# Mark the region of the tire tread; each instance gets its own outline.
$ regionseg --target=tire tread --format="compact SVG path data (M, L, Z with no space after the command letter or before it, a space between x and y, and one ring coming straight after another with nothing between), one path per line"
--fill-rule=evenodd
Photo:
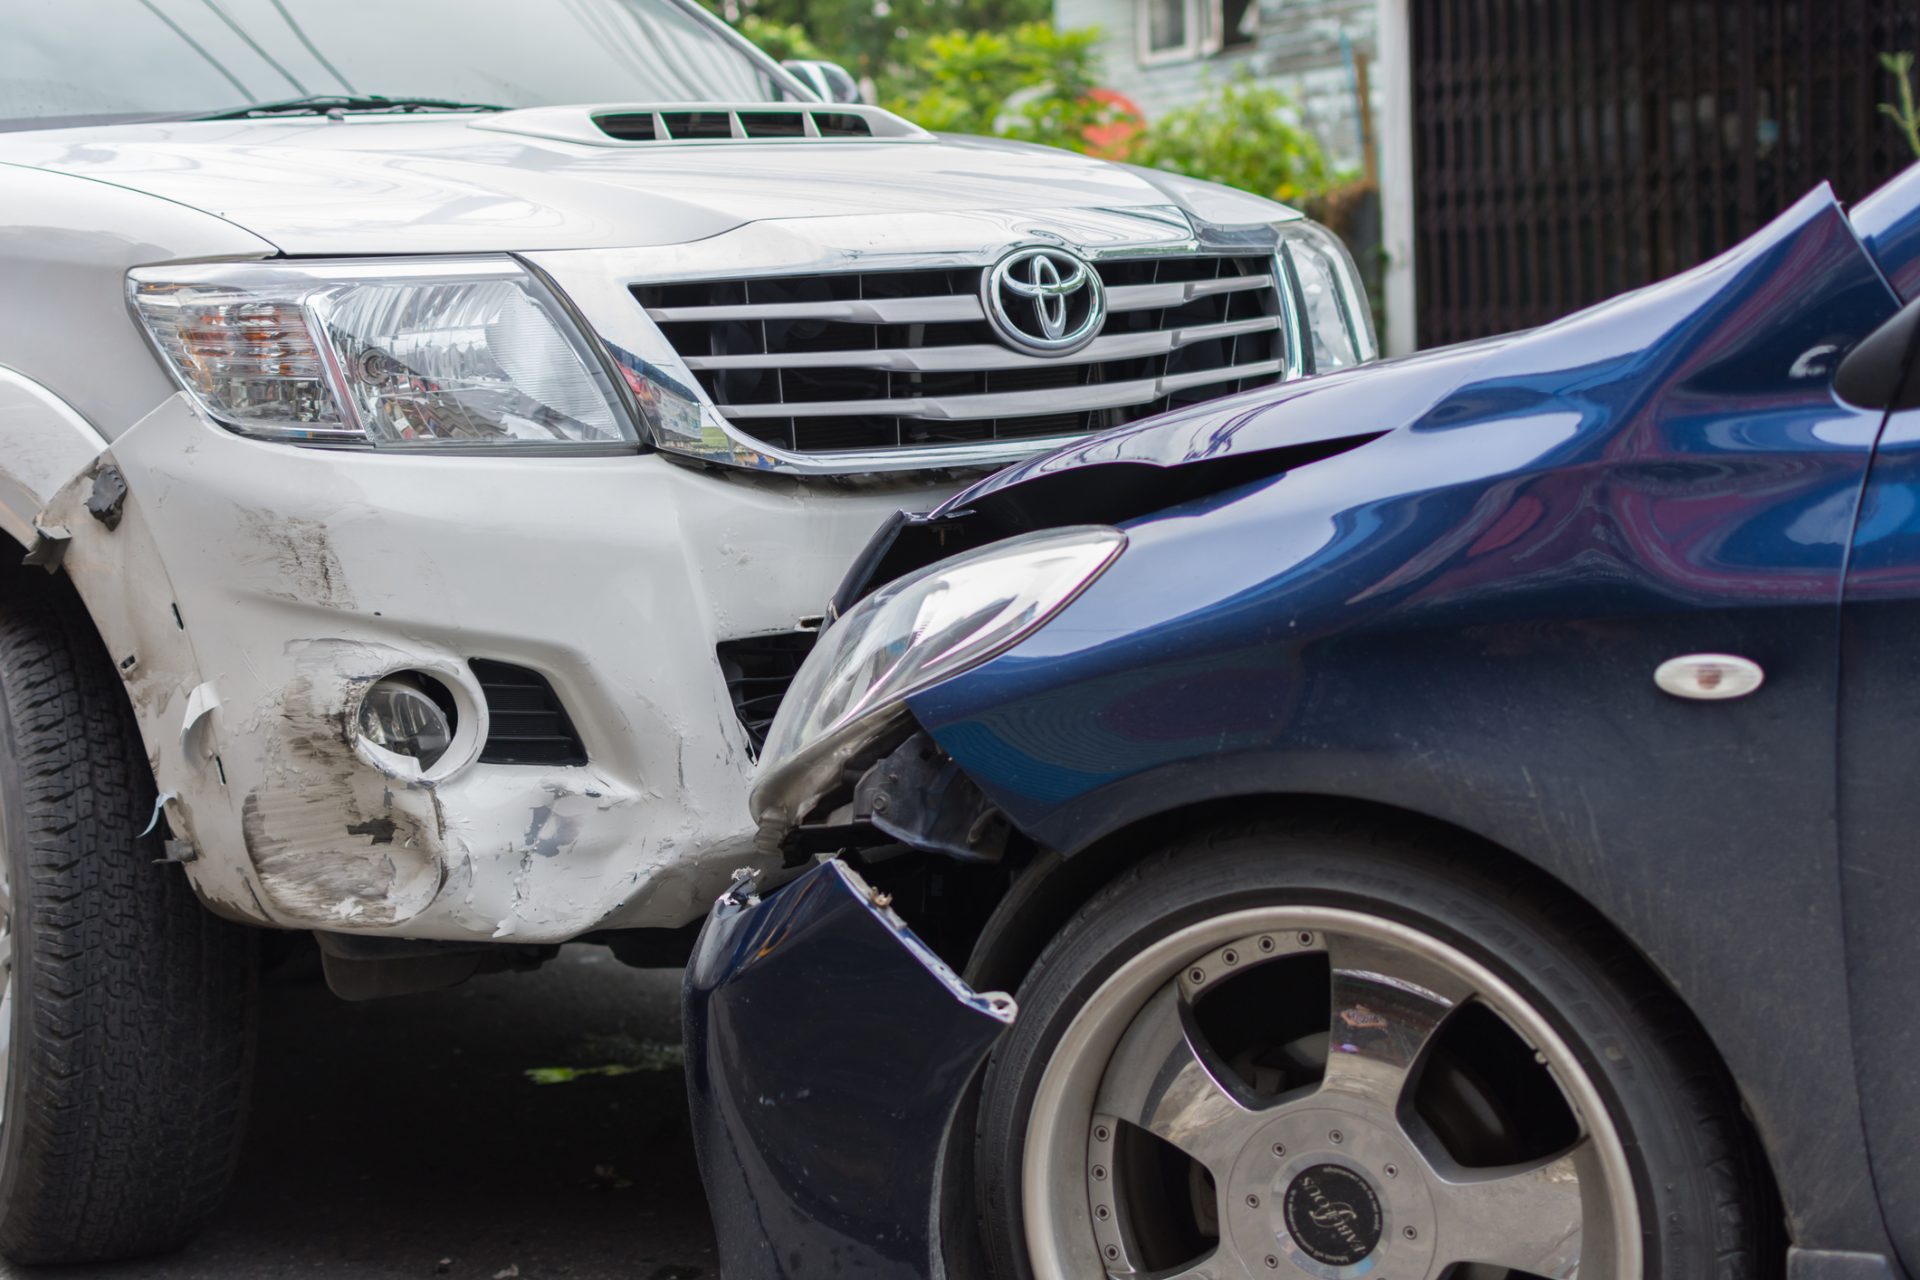
M0 765L11 830L25 839L10 855L15 898L15 1032L6 1111L0 1125L0 1253L21 1263L105 1260L161 1251L183 1245L209 1218L233 1177L252 1067L256 996L255 933L208 913L176 867L159 865L160 837L139 838L153 807L153 785L118 677L67 583L15 575L0 598L0 710L12 759Z
M1413 869L1470 893L1560 944L1558 963L1573 965L1598 978L1613 1017L1628 1026L1667 1086L1673 1110L1681 1117L1689 1163L1706 1185L1712 1242L1694 1246L1715 1259L1710 1280L1771 1280L1782 1271L1786 1246L1765 1160L1745 1120L1734 1085L1687 1007L1595 912L1542 874L1506 866L1492 873L1485 848L1462 837L1451 846L1377 820L1249 817L1199 830L1124 867L1088 900L1040 954L1019 987L1021 1016L1050 1018L1086 980L1089 957L1109 945L1116 925L1139 922L1142 903L1157 902L1213 864L1245 865L1248 857L1290 858L1311 875L1311 848L1339 847L1341 856L1324 864L1368 867L1377 875L1395 867ZM1019 1229L1017 1163L1005 1149L1011 1135L1025 1132L1013 1079L1037 1072L1036 1044L1013 1048L1004 1040L988 1064L976 1126L976 1173L980 1231L996 1274L1007 1280L1030 1280ZM1652 1240L1646 1277L1702 1274L1698 1270L1660 1271Z

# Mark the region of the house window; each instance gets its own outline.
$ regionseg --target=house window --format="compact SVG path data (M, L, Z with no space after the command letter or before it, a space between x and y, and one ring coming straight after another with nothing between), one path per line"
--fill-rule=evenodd
M1259 0L1136 0L1140 40L1139 61L1147 63L1187 60L1252 46L1257 36Z
M1200 18L1198 0L1137 0L1139 8L1139 25L1142 37L1140 55L1142 62L1163 61L1197 56L1200 44L1199 37Z
M1214 29L1219 33L1216 48L1223 49L1243 48L1255 43L1258 33L1259 6L1256 0L1215 0L1215 13L1219 17Z

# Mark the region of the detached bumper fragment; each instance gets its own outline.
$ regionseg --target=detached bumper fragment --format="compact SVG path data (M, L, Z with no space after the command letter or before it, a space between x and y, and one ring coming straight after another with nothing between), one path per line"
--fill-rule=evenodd
M955 1112L972 1077L1015 1014L1009 997L975 993L921 943L849 868L830 860L763 900L730 893L713 909L687 972L684 1007L690 1101L700 1167L714 1218L724 1280L883 1277L918 1280L944 1273L937 1222L940 1173Z

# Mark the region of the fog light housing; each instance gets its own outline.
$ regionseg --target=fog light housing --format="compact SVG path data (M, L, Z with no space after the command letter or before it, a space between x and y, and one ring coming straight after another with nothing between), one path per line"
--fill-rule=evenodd
M422 770L429 769L444 755L451 742L455 726L452 702L428 677L404 674L378 679L364 694L358 716L358 733L368 744L383 751L411 759ZM438 699L429 690L443 693Z

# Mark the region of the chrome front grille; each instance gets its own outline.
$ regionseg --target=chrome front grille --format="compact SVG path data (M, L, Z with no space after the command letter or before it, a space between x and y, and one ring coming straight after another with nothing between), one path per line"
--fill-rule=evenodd
M733 428L773 447L800 453L837 453L1030 440L1084 434L1280 379L1288 366L1288 340L1271 257L1184 253L1159 257L1119 257L1097 261L1109 313L1100 337L1073 355L1052 358L1016 352L996 340L979 300L982 267L869 271L637 285L632 292Z

